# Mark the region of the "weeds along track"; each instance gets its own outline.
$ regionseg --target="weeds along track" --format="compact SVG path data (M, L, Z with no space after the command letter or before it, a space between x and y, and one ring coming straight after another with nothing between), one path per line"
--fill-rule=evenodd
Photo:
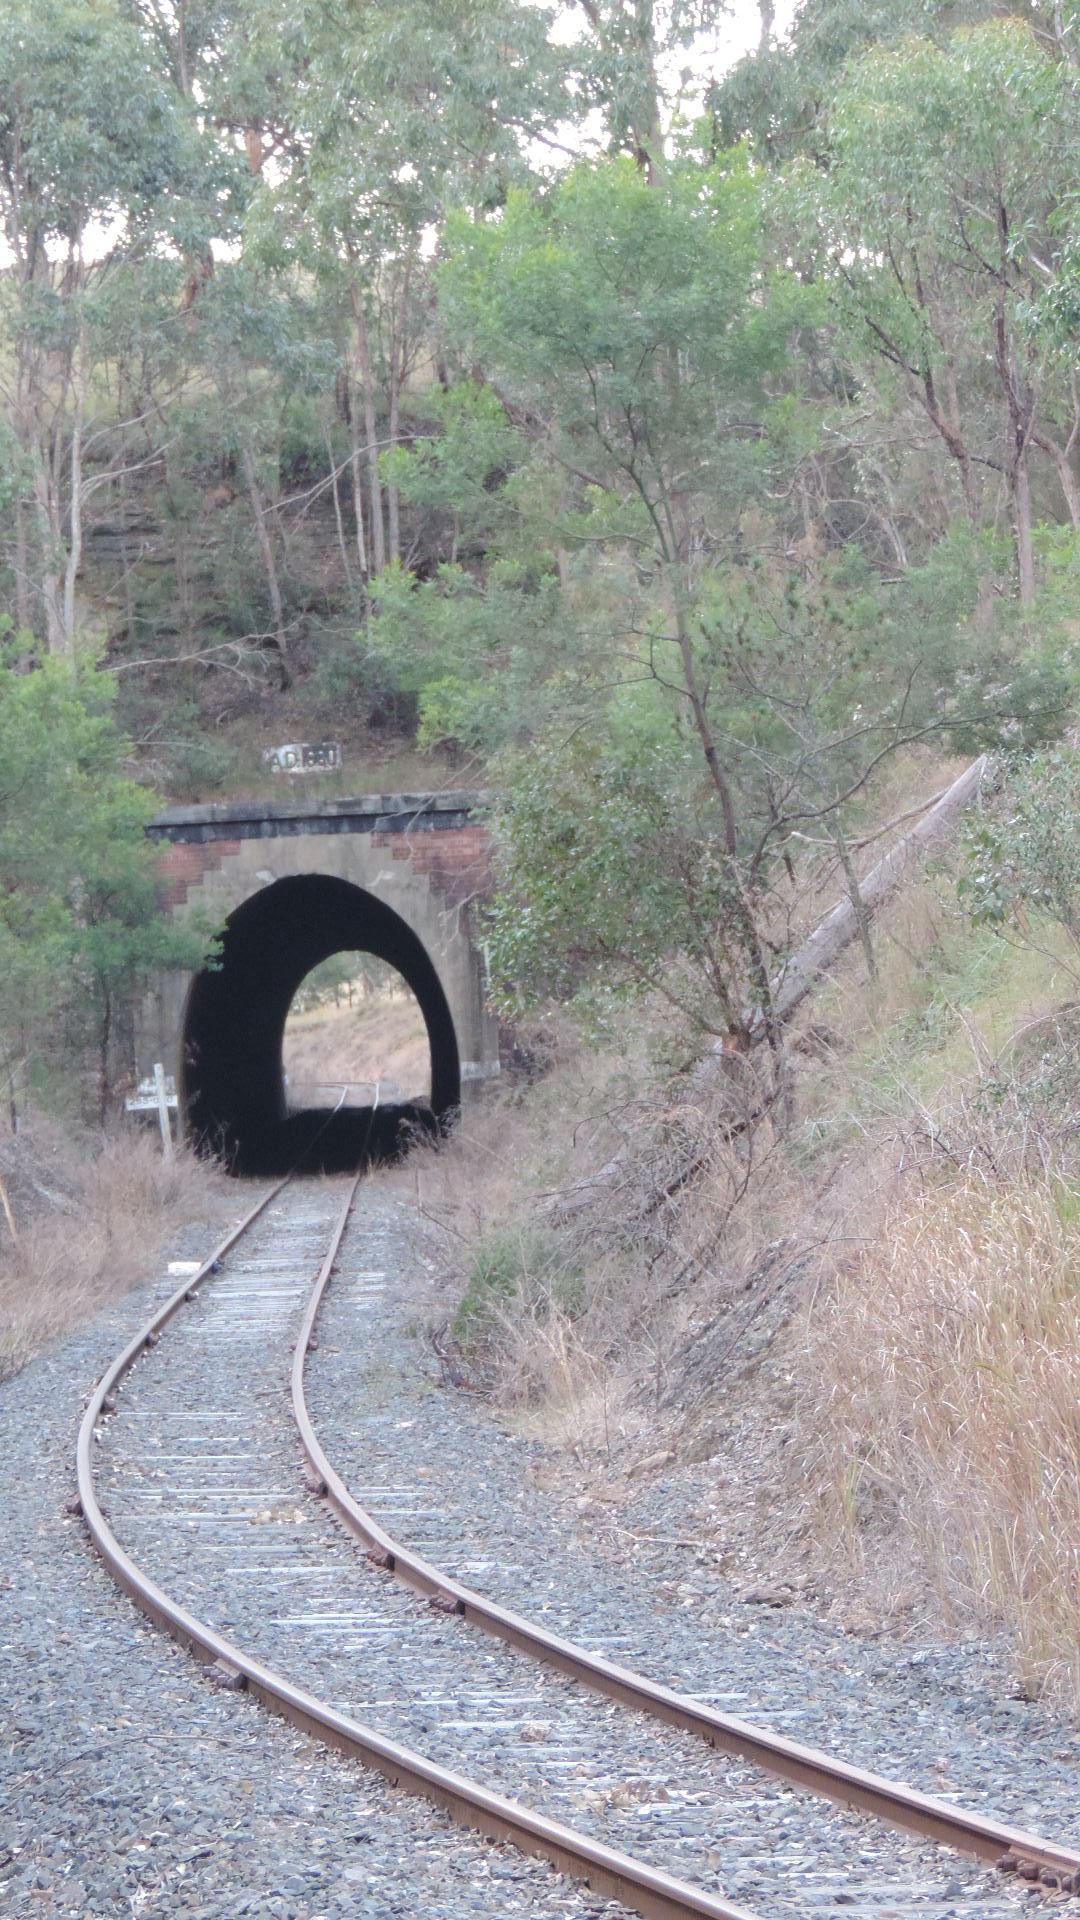
M530 1622L527 1582L520 1615L486 1600L397 1541L353 1497L322 1448L305 1403L304 1369L326 1285L346 1293L359 1330L385 1284L351 1215L357 1185L282 1183L273 1189L116 1359L91 1397L78 1439L78 1492L89 1531L114 1576L148 1614L205 1662L220 1684L247 1688L274 1711L484 1834L539 1856L642 1915L785 1920L844 1907L861 1915L967 1915L985 1920L1029 1910L1033 1882L1065 1893L1080 1890L1080 1854L870 1775L636 1676ZM1012 1872L1006 1878L943 1854L933 1841Z

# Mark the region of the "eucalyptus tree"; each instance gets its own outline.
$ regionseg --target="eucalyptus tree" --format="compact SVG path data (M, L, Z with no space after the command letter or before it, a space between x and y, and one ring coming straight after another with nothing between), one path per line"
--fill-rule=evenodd
M828 110L843 69L873 49L917 36L935 40L946 39L958 25L978 23L1010 10L995 0L801 0L787 33L780 39L775 32L775 8L766 0L759 0L763 26L757 48L709 84L706 102L710 139L718 151L748 138L759 164L778 166L803 153L821 161L827 151ZM1033 8L1019 0L1011 10L1031 19Z
M834 312L855 370L880 402L892 391L917 407L959 483L960 508L975 529L994 524L999 486L1007 493L1021 600L1030 606L1037 590L1032 489L1039 461L1052 477L1044 501L1080 530L1080 402L1073 358L1046 341L1028 322L1058 277L1062 245L1074 220L1074 188L1080 145L1080 94L1073 71L1022 22L1006 19L959 30L942 44L911 38L870 52L843 71L828 116L827 164L794 167L787 187L792 224L814 239L810 257L832 292Z
M244 636L246 644L276 654L279 683L287 687L290 679L290 649L285 586L282 578L280 525L277 511L281 477L280 440L287 410L332 387L337 348L324 315L301 288L279 283L254 263L241 258L222 263L200 294L193 374L214 397L213 437L221 466L235 471L247 499L264 581L267 622L261 631Z
M580 487L578 538L588 543L592 516L599 543L633 552L653 606L664 609L661 648L673 647L686 699L735 843L735 826L725 778L710 738L693 651L693 622L709 558L732 541L741 505L759 462L769 377L781 378L792 333L809 303L784 273L773 274L761 257L758 185L738 155L705 171L692 162L671 167L657 189L627 160L573 169L543 203L513 193L499 220L459 220L452 229L450 258L441 280L444 310L479 364L497 371L510 399L531 407L543 421L550 455Z
M832 849L858 907L848 836L877 770L898 747L949 721L981 739L1043 694L971 641L940 571L884 588L860 542L819 543L793 512L794 477L815 424L800 400L801 358L828 351L826 292L770 260L766 183L740 152L713 163L672 159L655 179L632 158L579 166L542 197L515 190L497 217L462 216L450 225L439 283L442 315L465 361L486 376L447 424L457 449L403 456L398 477L416 499L443 499L463 513L486 460L481 509L488 530L486 579L459 561L423 582L389 579L371 638L418 686L426 725L445 724L470 746L504 748L507 897L497 913L491 953L502 985L588 978L678 993L698 1023L745 1047L755 1007L772 1044L779 1087L783 1058L769 987L801 912L795 854L806 841ZM971 695L985 674L987 698Z
M401 548L394 484L384 487L378 456L399 439L402 397L419 356L431 354L429 265L448 205L492 206L527 172L527 142L568 105L561 83L559 57L548 41L550 14L518 0L458 0L436 7L431 0L379 0L360 8L315 1L291 13L279 40L290 69L271 110L278 118L274 169L263 178L249 225L249 241L267 261L309 272L348 317L348 408L353 434L351 466L359 565L363 574L377 576Z
M566 730L623 740L614 758L669 768L675 788L697 767L699 833L713 867L709 898L722 891L742 974L726 998L734 1006L748 977L767 1014L768 969L759 914L745 883L742 769L733 763L717 703L718 650L705 618L715 576L741 547L740 521L764 471L771 385L781 386L790 340L813 299L761 257L760 188L737 154L710 168L671 160L657 176L631 158L579 165L541 199L513 190L497 219L461 216L450 227L440 289L444 316L467 361L482 367L534 448L531 463L515 484L518 523L532 533L533 553L509 550L480 622L474 598L452 574L413 591L445 635L455 612L487 638L486 665L473 654L476 685L510 687L505 670L537 607L554 594L578 647L568 641L556 662L535 649L543 712L561 702ZM393 647L399 629L383 618L383 644Z
M118 423L101 404L101 369L108 359L107 292L118 271L136 261L150 262L164 250L177 260L205 242L207 219L218 217L228 182L176 92L148 59L140 30L121 0L11 0L0 45L0 209L7 254L0 276L0 313L6 345L0 372L0 389L9 439L11 485L16 489L14 563L19 622L42 627L50 651L71 653L79 626L76 599L87 503L136 460L124 435L140 422Z
M96 1064L95 1110L105 1119L133 995L155 967L198 965L206 952L206 938L160 915L155 904L154 852L143 831L155 798L125 775L127 743L114 721L112 677L79 660L48 658L30 675L11 671L16 640L5 622L0 633L0 1065L5 1103L14 1119L18 1085L48 1077L49 1070L76 1068L87 1045Z

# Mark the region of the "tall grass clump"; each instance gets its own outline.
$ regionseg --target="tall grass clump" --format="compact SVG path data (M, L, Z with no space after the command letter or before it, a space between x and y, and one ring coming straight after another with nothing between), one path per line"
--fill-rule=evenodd
M863 1489L885 1492L952 1600L1003 1626L1015 1637L1025 1689L1080 1692L1080 1403L1077 1392L1077 1358L1080 1353L1080 1193L1058 1179L1021 1170L1000 1178L961 1164L946 1181L904 1193L871 1245L839 1276L830 1300L815 1315L812 1350L821 1385L825 1437L840 1514L850 1520Z
M0 1173L9 1197L16 1238L6 1220L0 1223L0 1380L10 1376L57 1336L72 1330L156 1268L170 1235L186 1222L212 1220L221 1214L227 1195L225 1180L182 1147L166 1162L155 1138L124 1136L104 1140L86 1138L39 1118L0 1148Z

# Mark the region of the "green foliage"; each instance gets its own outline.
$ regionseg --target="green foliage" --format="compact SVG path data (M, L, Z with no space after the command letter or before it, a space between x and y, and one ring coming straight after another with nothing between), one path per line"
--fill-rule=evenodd
M473 382L464 382L444 391L436 388L424 402L431 416L429 433L382 455L380 465L384 480L398 486L404 499L448 519L459 535L465 529L470 547L485 553L504 530L512 511L505 483L528 459L528 444L521 432L510 424L505 409L490 390Z
M708 132L723 147L747 137L760 158L780 163L803 151L820 157L826 148L821 111L823 102L830 100L842 71L870 49L915 35L944 40L960 22L984 20L996 10L989 0L891 0L803 0L783 44L765 43L710 87Z
M20 243L41 244L47 237L65 243L80 236L90 220L106 221L128 208L137 220L157 207L170 175L170 143L182 138L167 91L144 63L138 32L123 7L108 0L10 0L0 41L0 164L9 191L20 181L26 189L14 209Z
M154 808L153 797L124 775L125 742L111 719L111 682L88 668L52 659L32 672L17 671L18 638L0 654L0 1040L8 1066L29 1054L94 1044L103 1069L102 1100L107 1101L112 1032L132 994L154 968L200 964L207 940L159 915L154 900L154 855L143 830Z
M513 193L499 220L454 224L441 281L445 311L473 356L494 367L514 397L546 421L550 458L578 481L548 520L548 540L565 558L547 577L552 606L572 615L561 653L544 660L513 592L499 604L505 560L490 564L483 585L458 567L422 587L393 581L384 630L412 674L430 735L449 730L482 746L522 737L511 634L530 635L532 744L500 770L507 796L501 817L506 894L492 921L490 955L505 1008L554 996L662 993L697 1031L730 1032L767 993L764 933L777 866L801 830L841 837L875 770L902 741L937 733L980 746L1023 728L1037 740L1062 693L1060 663L979 616L989 541L957 535L889 590L853 541L799 569L769 554L765 499L773 464L804 460L816 434L812 415L769 394L795 331L820 317L817 294L764 267L761 186L737 153L706 167L685 161L654 183L626 161L575 167L544 201ZM522 516L488 532L503 552L522 551Z
M1040 344L1031 317L1062 304L1056 269L1075 214L1075 158L1080 132L1080 96L1072 68L1054 56L1028 23L1010 17L959 28L947 39L907 38L874 47L842 71L829 106L827 166L801 160L790 169L783 192L788 231L802 236L799 251L827 289L846 349L868 377L905 383L938 431L949 455L964 466L969 512L976 512L974 460L983 465L995 379L1001 385L1010 427L1029 410L1037 435L1055 433L1055 396L1028 386L1046 377L1041 357L1054 328ZM1006 471L1010 455L995 446L989 463Z
M445 563L431 581L421 583L401 568L389 567L380 579L378 606L361 640L368 653L391 670L397 687L419 695L417 741L422 748L450 741L486 754L536 729L557 695L559 658L570 642L557 579L549 572L523 584L515 568L490 565L486 579L478 579L461 565Z
M638 493L651 516L660 514L666 463L677 457L692 489L719 487L747 467L747 436L738 424L740 409L760 397L762 379L780 368L794 326L813 306L813 297L761 262L760 186L742 156L735 153L707 169L685 163L669 170L660 186L650 186L630 160L573 167L544 203L513 191L497 223L457 219L449 228L448 259L440 280L444 313L482 363L502 369L518 391L542 403L575 466L589 466L600 486Z
M950 748L974 755L995 747L1014 752L1057 739L1076 684L1074 619L1077 556L1071 535L1041 539L1042 579L1037 600L1028 614L1001 594L988 614L983 607L987 582L1008 574L1008 539L991 531L977 531L962 520L895 584L876 593L874 655L904 674L914 672L912 713Z
M523 1307L540 1318L552 1305L572 1314L579 1299L579 1275L566 1267L565 1256L555 1237L538 1226L532 1226L491 1230L479 1243L451 1326L455 1337L466 1349L480 1350L495 1336L501 1320L512 1309Z
M428 0L334 14L317 0L297 7L267 9L250 23L266 60L261 118L286 117L291 132L280 177L260 194L253 212L253 237L269 257L291 254L318 273L349 282L359 261L369 270L417 240L426 223L437 220L451 198L477 205L498 203L510 175L527 173L516 131L566 107L558 57L548 45L546 11L501 0L456 0L436 7Z
M1040 922L1064 931L1075 955L1080 954L1080 752L1064 746L1035 755L1012 770L998 803L969 829L966 837L967 869L957 887L974 923L1000 930L1010 927L1014 936L1037 946Z
M715 805L695 790L692 757L669 730L649 739L649 715L625 713L615 741L599 741L582 732L568 746L546 745L500 769L506 798L495 823L505 883L488 920L487 938L494 993L508 1017L545 1001L584 993L594 1018L604 1019L612 1001L661 992L693 1032L721 1032L738 1017L737 994L746 984L745 961L740 964L741 912L737 886L724 855L722 825Z

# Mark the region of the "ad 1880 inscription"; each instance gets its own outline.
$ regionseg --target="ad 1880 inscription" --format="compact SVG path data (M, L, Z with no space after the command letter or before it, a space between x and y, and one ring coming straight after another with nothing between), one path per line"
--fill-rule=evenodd
M299 774L339 770L342 765L342 751L339 744L327 742L315 743L291 744L264 751L262 759L272 773Z

